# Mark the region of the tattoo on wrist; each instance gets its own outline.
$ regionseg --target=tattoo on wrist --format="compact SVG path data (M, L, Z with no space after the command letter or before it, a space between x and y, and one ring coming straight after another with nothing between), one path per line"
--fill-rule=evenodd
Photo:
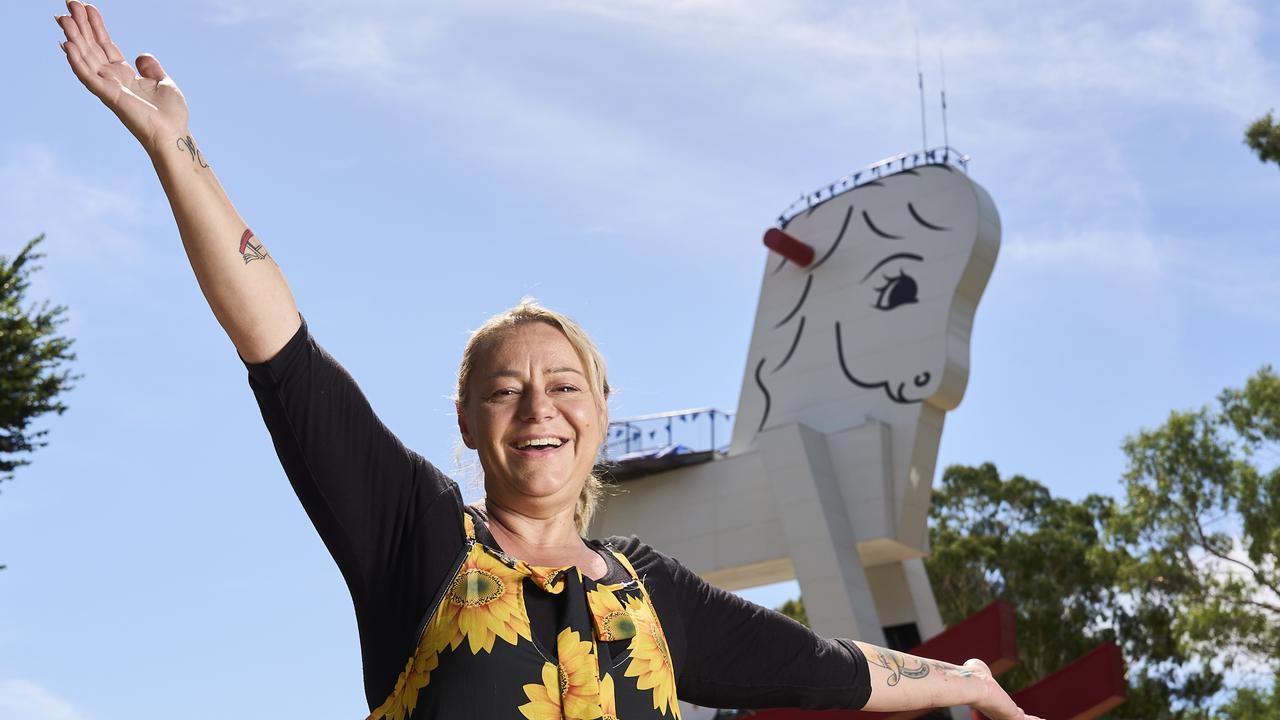
M889 670L890 674L887 680L887 685L891 687L896 686L902 678L915 679L922 679L928 676L931 668L927 662L914 658L919 664L915 666L910 665L908 660L901 654L892 650L882 649L877 649L875 658L868 658L870 664Z
M178 138L176 143L179 150L189 153L193 161L199 164L201 168L209 168L209 166L204 160L202 154L196 146L193 139L189 136Z
M256 260L268 259L270 257L262 246L260 242L255 242L256 239L251 229L246 228L240 241L239 250L246 264Z

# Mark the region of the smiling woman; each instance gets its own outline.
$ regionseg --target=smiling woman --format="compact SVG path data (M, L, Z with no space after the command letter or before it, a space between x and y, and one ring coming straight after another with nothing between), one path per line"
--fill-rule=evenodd
M472 428L487 428L491 422L503 422L516 438L507 443L515 460L554 460L561 464L575 461L564 476L583 478L574 508L573 523L579 533L584 534L600 498L601 479L591 472L608 424L607 403L610 391L604 359L587 334L571 318L526 299L517 306L490 319L473 333L463 352L455 397L461 433L466 446L480 452L483 468L501 461L507 453L478 448ZM522 431L511 423L514 414L538 412L539 393L567 411L573 425ZM551 366L544 368L518 368L523 356L548 358ZM490 471L485 470L486 493L492 496ZM568 432L578 429L591 434L584 439ZM549 463L525 464L531 471ZM560 435L546 434L553 430L561 431Z
M586 334L568 318L527 301L493 318L474 333L463 352L455 401L463 441L478 452L487 496L478 506L465 506L456 483L402 443L377 417L354 380L314 339L274 258L237 213L188 128L185 98L154 57L140 55L135 72L111 39L98 9L70 0L69 14L55 18L67 40L60 44L75 76L122 121L148 152L169 201L190 262L207 301L247 367L249 381L287 477L348 585L357 617L370 718L501 718L609 720L680 717L678 697L706 706L904 709L971 703L996 719L1025 718L978 660L958 667L847 640L826 640L787 618L720 590L634 537L584 538L599 491L592 471L608 424L606 364Z

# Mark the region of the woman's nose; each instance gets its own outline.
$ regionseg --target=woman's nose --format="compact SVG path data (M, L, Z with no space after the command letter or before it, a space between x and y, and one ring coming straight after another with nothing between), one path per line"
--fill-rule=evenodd
M522 395L521 416L527 421L539 421L554 416L556 407L546 393L540 388L534 391L527 392Z

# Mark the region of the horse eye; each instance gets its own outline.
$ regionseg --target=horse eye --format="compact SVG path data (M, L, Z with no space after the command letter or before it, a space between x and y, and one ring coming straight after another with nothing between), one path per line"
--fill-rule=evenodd
M916 281L902 269L897 276L883 276L886 281L884 285L874 289L878 294L873 307L885 311L891 310L902 305L918 302L918 287Z

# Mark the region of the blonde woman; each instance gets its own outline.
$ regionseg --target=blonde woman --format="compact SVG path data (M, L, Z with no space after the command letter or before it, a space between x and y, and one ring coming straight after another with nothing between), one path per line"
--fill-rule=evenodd
M288 478L347 582L357 614L370 718L582 718L679 718L678 698L706 706L907 709L968 704L999 720L1026 719L979 660L956 666L853 641L822 639L795 622L716 588L636 538L584 539L599 486L591 471L605 438L609 389L604 361L586 334L567 317L526 301L477 329L463 351L455 401L462 440L479 455L486 497L477 507L464 506L457 485L380 424L355 382L312 338L275 259L235 210L189 131L185 98L152 55L138 56L134 70L111 40L99 10L72 0L57 21L67 40L61 46L75 76L116 115L147 151L169 200L189 259L211 308L248 368L250 382Z

